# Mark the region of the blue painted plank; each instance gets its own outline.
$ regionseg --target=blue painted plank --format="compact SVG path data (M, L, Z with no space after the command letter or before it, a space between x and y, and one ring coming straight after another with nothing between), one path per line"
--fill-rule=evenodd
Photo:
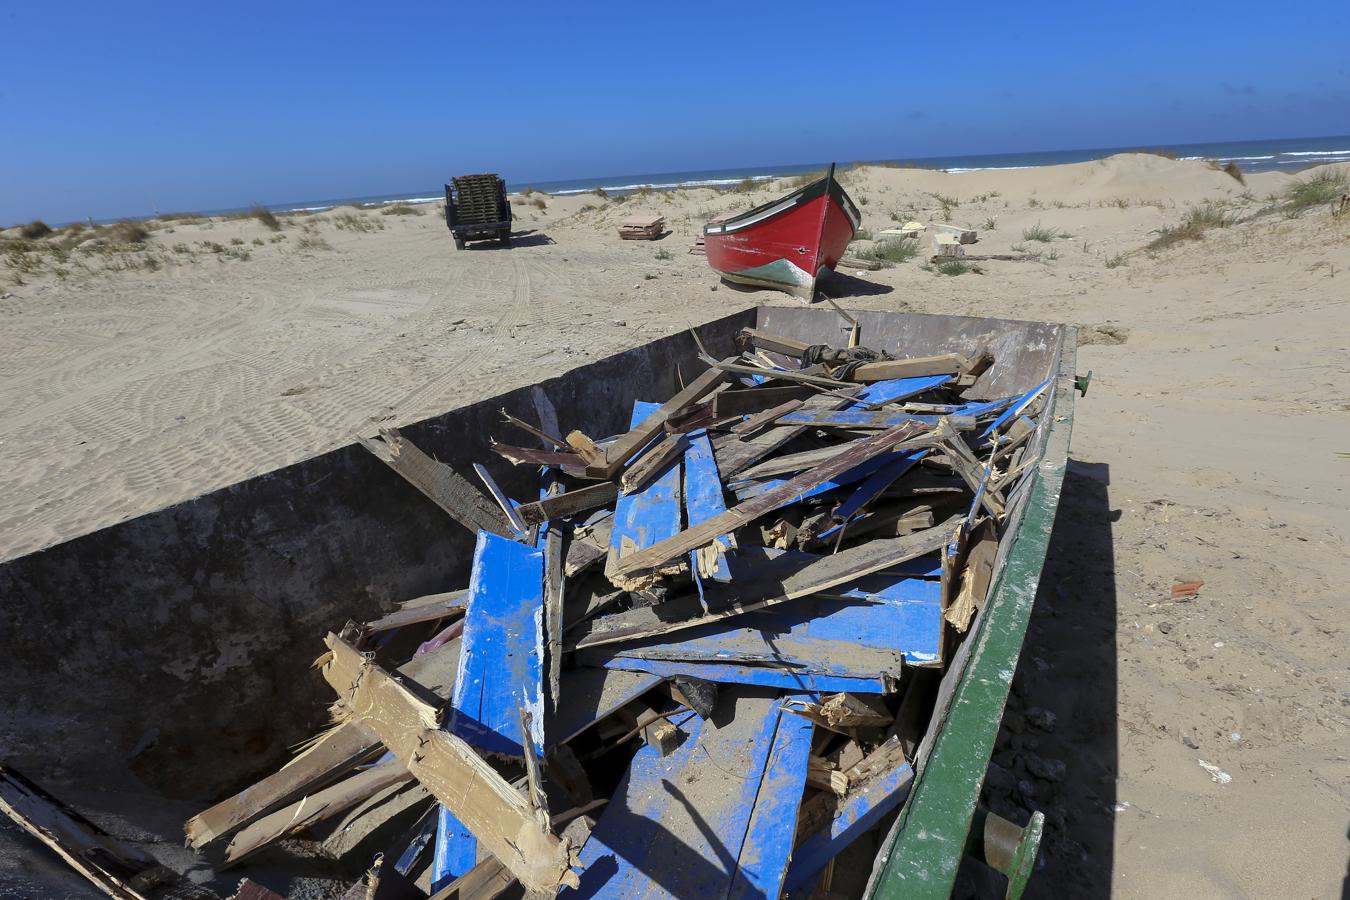
M868 678L901 676L902 664L930 664L937 661L941 634L941 583L906 578L894 586L894 596L877 603L807 597L680 632L675 643L658 638L608 645L582 654L589 661L611 657L788 666L802 673Z
M724 684L738 684L779 688L817 697L823 694L846 692L865 694L884 694L889 690L885 680L879 677L856 677L813 674L790 668L700 662L635 659L615 657L602 662L606 669L649 673L666 678L684 675Z
M763 842L774 840L776 818L795 828L795 806L803 792L806 774L802 734L790 721L779 740L780 722L794 714L783 712L775 691L741 688L722 694L715 722L691 715L674 721L689 737L664 759L656 748L641 746L581 852L581 887L561 890L560 898L725 898L735 885L770 884L783 878L774 869L781 863L763 849ZM764 777L776 750L783 771ZM750 854L745 853L747 841L753 839Z
M477 850L477 840L447 807L440 806L432 868L431 888L433 893L464 874L475 865Z
M802 800L814 728L813 723L805 717L783 711L779 714L776 728L739 858L736 872L726 896L728 900L760 900L778 897L783 886L792 852L799 806Z
M607 566L611 565L623 555L634 553L675 535L681 530L680 471L680 460L677 456L662 473L636 492L620 495L617 501ZM660 404L635 401L631 421L634 428L660 408Z
M907 454L887 464L872 474L843 502L833 512L834 517L845 522L851 518L918 462L929 451L919 450ZM822 537L832 534L835 529L822 533Z
M909 398L939 387L951 381L955 375L935 375L879 381L869 385L860 392L857 398L859 402L851 403L846 409L863 409L867 403L873 404L891 402Z
M522 708L531 712L531 739L540 758L543 754L542 646L543 642L543 554L533 547L480 530L475 550L449 730L483 751L523 757Z
M751 545L739 548L736 556L729 561L730 571L726 580L763 578L774 568L795 569L821 558L821 554ZM893 566L884 574L872 575L833 589L823 595L834 597L843 596L858 599L867 599L874 594L883 592L902 577L912 578L941 578L941 560L931 553Z
M880 454L800 494L793 502L797 502L862 480L892 462L907 456L907 451ZM743 502L780 486L789 479L774 479L746 483L733 487L738 502Z
M891 770L873 778L865 789L845 798L830 826L806 838L795 847L784 885L784 893L790 893L809 887L828 862L900 804L908 794L914 773L909 763L902 763ZM803 891L804 898L809 892Z
M726 511L723 487L711 445L705 430L699 429L688 436L689 442L684 454L684 498L688 528ZM726 554L734 547L730 535L722 535L715 540L722 548L713 577L727 574ZM702 585L696 558L697 550L690 553L691 570L701 594Z
M981 433L981 437L987 436L1001 427L1009 420L1019 414L1030 401L1050 384L1050 380L1048 379L1019 397L1009 398L1011 402L1006 411L1002 414Z
M406 875L415 867L423 852L435 841L438 829L439 817L429 812L420 823L408 843L399 854L395 867L400 874ZM386 853L386 858L391 855Z

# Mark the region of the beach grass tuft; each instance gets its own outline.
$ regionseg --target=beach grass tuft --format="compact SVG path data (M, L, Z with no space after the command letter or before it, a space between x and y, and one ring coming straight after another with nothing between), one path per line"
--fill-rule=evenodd
M52 234L54 230L46 223L38 218L20 227L20 233L21 237L27 240L36 240L47 237Z
M1297 180L1286 188L1281 198L1283 202L1283 209L1287 214L1296 215L1312 207L1331 203L1350 191L1350 176L1345 171L1336 169L1326 169Z
M1027 241L1043 242L1048 243L1058 238L1071 236L1066 233L1049 228L1038 222L1037 224L1029 228L1023 230L1023 239Z
M907 262L917 256L919 251L917 239L897 239L878 242L870 247L859 249L856 255L862 260L880 263L883 268L888 268L897 263Z
M396 202L383 207L379 212L383 215L387 215L420 216L424 214L423 210L418 206L403 202Z
M943 275L953 277L969 273L980 273L980 269L972 264L959 259L952 259L937 264L936 268L936 272Z
M1234 220L1221 204L1211 201L1207 201L1189 209L1179 225L1164 227L1158 231L1158 235L1146 245L1146 249L1153 251L1164 249L1185 241L1200 240L1207 231L1216 228L1225 228L1232 224Z
M1126 265L1127 259L1124 254L1117 254L1117 255L1107 258L1105 262L1105 267L1108 269L1114 269Z

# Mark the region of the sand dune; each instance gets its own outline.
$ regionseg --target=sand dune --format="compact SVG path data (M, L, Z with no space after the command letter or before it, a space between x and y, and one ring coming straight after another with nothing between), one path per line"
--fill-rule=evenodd
M979 228L978 254L1039 252L1037 261L981 263L982 272L947 277L914 260L830 284L847 306L1071 321L1085 326L1079 366L1096 374L1078 415L1064 509L1018 688L1023 705L1049 706L1059 719L1053 733L1008 728L994 760L1014 786L997 799L1039 807L1051 816L1040 896L1114 893L1119 896L1337 896L1345 870L1347 702L1346 611L1350 387L1350 222L1320 204L1296 216L1268 210L1293 179L1273 172L1239 181L1202 163L1131 153L1100 161L1041 169L955 173L867 167L842 174L872 233L913 217ZM708 217L769 200L784 183L743 192L700 189L606 200L594 195L516 197L518 236L514 248L454 251L435 204L408 216L348 208L284 218L279 232L254 219L156 222L142 249L61 234L16 258L10 229L0 332L0 558L13 557L345 444L353 432L420 419L756 302L797 303L782 295L729 289L687 247ZM1205 201L1238 222L1155 252L1144 246ZM617 221L642 210L663 213L675 232L656 244L618 241ZM1068 763L1062 782L1027 774L1028 753ZM1172 603L1167 587L1189 577L1207 582L1196 601ZM1198 759L1232 772L1232 784L1214 783ZM1024 234L1038 225L1056 237L1043 243Z

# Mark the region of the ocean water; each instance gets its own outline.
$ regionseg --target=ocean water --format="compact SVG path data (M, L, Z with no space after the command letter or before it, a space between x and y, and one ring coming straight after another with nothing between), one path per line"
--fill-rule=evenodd
M1350 135L1194 144L1152 144L1143 146L929 157L904 157L870 162L895 162L919 167L958 172L978 170L1022 168L1089 161L1132 150L1163 151L1184 159L1211 159L1223 163L1234 161L1246 172L1277 171L1296 172L1307 167L1332 162L1350 162ZM684 187L714 187L736 184L747 178L761 180L822 170L829 162L813 162L775 166L734 168L604 176L548 181L508 180L508 189L515 192L527 187L557 195L586 193L599 187L616 196L642 189L666 190ZM342 204L398 202L431 203L443 199L443 186L433 185L400 193L310 200L268 205L273 211L319 210ZM215 210L208 213L219 214L238 210Z

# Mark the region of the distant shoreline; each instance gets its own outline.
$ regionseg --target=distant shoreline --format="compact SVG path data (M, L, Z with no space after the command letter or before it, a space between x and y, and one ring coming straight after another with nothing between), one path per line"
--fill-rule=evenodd
M860 161L866 164L940 170L952 173L1020 169L1095 161L1118 153L1149 152L1186 160L1203 159L1221 163L1236 162L1245 173L1276 171L1295 173L1317 165L1350 161L1350 135L1321 137L1270 139L1208 143L1146 145L1142 146L868 160ZM642 190L668 190L727 187L748 180L768 180L825 169L828 161L805 164L680 171L553 180L508 180L508 190L514 193L528 188L555 196L565 196L594 192L597 188L618 196ZM335 198L320 198L260 204L274 212L317 212L344 205L380 205L398 202L414 204L437 202L443 198L439 190L424 190ZM175 212L207 216L222 216L243 212L258 204L249 204L237 207L200 210L165 210L149 215L120 217L140 221ZM98 223L114 222L119 219L98 219Z

